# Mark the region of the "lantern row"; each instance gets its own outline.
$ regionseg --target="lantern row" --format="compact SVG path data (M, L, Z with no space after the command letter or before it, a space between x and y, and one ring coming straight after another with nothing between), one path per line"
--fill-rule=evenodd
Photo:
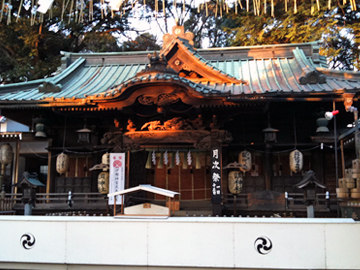
M158 168L162 168L164 165L168 165L170 169L173 168L175 163L178 167L181 163L184 169L193 164L193 159L191 151L189 151L186 153L177 151L174 153L168 153L168 151L162 152L156 154L154 150L153 152L149 152L147 160L145 167L147 169L151 169L153 165L157 165ZM303 154L298 150L294 150L290 153L289 158L290 168L292 172L297 173L301 171L303 167ZM238 157L239 167L240 171L245 172L250 171L252 163L252 159L250 151L241 151ZM66 153L61 153L57 158L56 165L56 169L59 174L63 174L67 172L69 167L69 157ZM12 155L13 155L11 146L5 143L0 149L0 162L4 164L10 164L12 159ZM195 169L201 169L200 152L195 152ZM102 165L109 165L109 153L105 153L102 157ZM108 167L104 167L104 170L108 170ZM160 156L159 158L156 156Z

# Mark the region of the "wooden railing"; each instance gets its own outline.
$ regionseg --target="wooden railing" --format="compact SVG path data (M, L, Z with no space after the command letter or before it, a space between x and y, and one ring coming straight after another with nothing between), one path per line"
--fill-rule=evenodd
M13 209L14 199L10 196L9 198L5 192L1 192L0 195L0 215L11 215L15 214L15 211Z
M105 215L109 212L106 196L99 193L73 193L69 201L69 193L36 193L36 205L33 211L43 214L50 213L56 211L97 211ZM0 214L14 214L15 211L22 211L24 207L21 198L21 194L1 193L0 196ZM229 194L224 194L225 201L224 204L228 211L252 211L254 210L249 203L248 193L235 195ZM293 212L306 211L306 206L304 203L302 193L289 193L287 199L285 198L278 203L278 211ZM319 193L317 196L317 203L314 211L321 212L337 211L338 201L335 194L329 194L328 200L325 193Z
M69 197L69 193L37 193L36 196L36 204L47 204L51 203L60 204L66 203L64 204L69 204L71 199L73 205L77 203L81 203L90 204L105 201L106 196L102 194L98 193L72 193L70 199Z
M331 210L335 210L337 207L338 202L336 193L332 193L328 194L328 199L325 193L318 193L317 195L316 193L317 201L315 207L316 212L317 211L323 211L328 209ZM285 202L286 209L293 210L301 209L305 209L306 207L305 203L304 202L304 198L302 193L288 193L288 198Z
M306 211L306 206L304 202L304 198L302 193L287 193L287 199L284 193L284 200L276 205L278 210L282 210L288 212ZM317 193L317 201L315 207L314 206L315 211L321 212L332 211L336 211L338 206L338 202L337 198L336 193L329 194L327 199L327 194L323 193ZM242 210L246 211L249 210L250 206L247 193L235 195L227 193L229 194L225 194L226 202L226 207L230 210ZM261 210L261 207L258 208Z
M103 194L97 193L72 193L70 198L68 193L37 193L36 196L35 206L33 209L33 213L44 214L50 212L56 211L83 210L81 211L88 210L102 212L106 215L107 205L107 200ZM22 212L24 208L24 205L22 201L22 194L3 193L0 197L0 214L8 214L8 211L18 212Z

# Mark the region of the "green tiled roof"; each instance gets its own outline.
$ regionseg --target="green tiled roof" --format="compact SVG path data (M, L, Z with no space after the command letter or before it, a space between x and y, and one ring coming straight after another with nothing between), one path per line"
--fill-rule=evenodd
M325 64L323 58L319 57L318 53L313 53L314 43L304 44L277 45L253 47L229 48L221 48L195 51L191 46L186 46L199 61L243 82L238 84L232 83L222 84L204 81L197 83L176 75L160 74L148 77L136 74L146 67L148 63L147 52L96 54L87 54L65 53L64 63L69 61L71 65L63 64L63 70L53 77L29 82L5 85L0 85L0 103L4 104L8 102L17 103L33 104L47 98L72 98L81 99L85 97L111 93L112 89L126 88L131 83L144 83L155 80L172 81L178 81L191 87L201 95L227 95L231 98L242 97L249 94L260 94L265 96L269 94L291 94L330 93L340 91L356 92L360 87L360 75L356 73L341 73L324 69ZM322 76L325 81L300 83L301 78L309 78L313 75ZM46 89L46 84L51 86Z

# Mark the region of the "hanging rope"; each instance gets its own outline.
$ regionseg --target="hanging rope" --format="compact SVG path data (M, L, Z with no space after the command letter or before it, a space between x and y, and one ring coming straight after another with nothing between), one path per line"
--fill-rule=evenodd
M23 0L21 0L20 3L17 16L16 22L18 22L18 21L20 14L23 3Z
M165 5L165 0L163 0L162 4L163 8L163 13L165 18L166 18L166 14Z
M89 20L92 21L93 21L93 0L90 0L89 7Z
M264 8L263 6L264 10L264 14L267 14L267 4L266 0L264 0Z
M3 13L5 6L5 0L3 0L1 11L0 16L0 21L2 21Z
M9 0L8 9L9 10L7 16L7 24L8 26L11 22L11 18L12 10L11 0Z
M70 10L69 15L68 23L70 24L72 15L72 11L74 3L74 0L71 0Z

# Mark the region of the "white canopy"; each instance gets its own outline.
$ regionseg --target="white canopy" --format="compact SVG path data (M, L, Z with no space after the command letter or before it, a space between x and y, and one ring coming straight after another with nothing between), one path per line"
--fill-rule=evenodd
M164 189L152 186L152 185L147 184L145 185L140 185L136 187L131 188L124 190L108 194L107 196L109 197L113 196L122 195L134 192L143 190L144 191L151 192L156 194L161 195L168 197L174 198L176 194L177 196L179 193Z

